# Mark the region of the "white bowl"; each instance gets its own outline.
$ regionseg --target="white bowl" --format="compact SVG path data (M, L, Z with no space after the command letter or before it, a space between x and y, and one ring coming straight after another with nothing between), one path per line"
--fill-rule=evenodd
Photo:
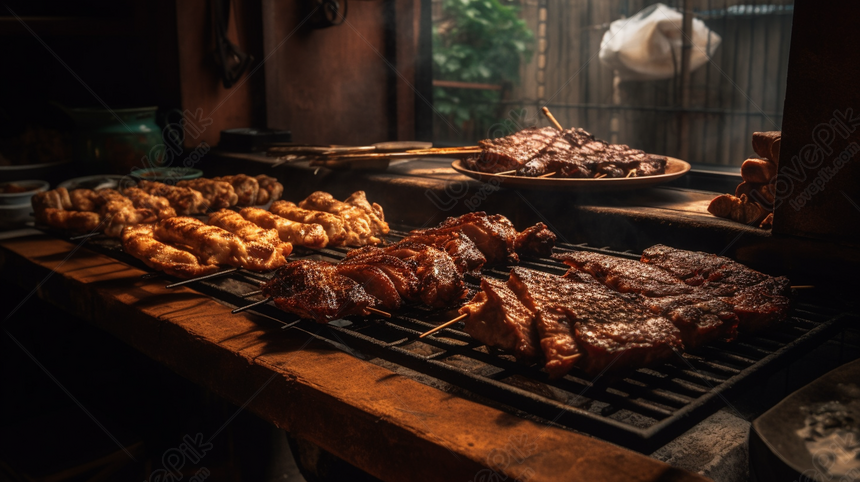
M33 221L34 219L32 215L33 210L31 205L28 201L26 204L10 205L0 205L0 229L10 229L22 227L29 221Z
M0 205L5 206L14 206L26 204L29 205L32 197L37 193L47 191L50 186L46 181L38 180L23 180L19 181L13 181L0 183ZM10 193L3 193L1 188L13 184L27 188L28 190L24 192Z

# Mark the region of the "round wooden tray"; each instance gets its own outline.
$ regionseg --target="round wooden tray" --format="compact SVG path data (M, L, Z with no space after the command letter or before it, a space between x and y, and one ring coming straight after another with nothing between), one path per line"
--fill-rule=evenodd
M566 189L588 191L605 191L637 189L651 187L677 179L687 173L691 168L690 164L679 159L667 157L666 173L658 175L624 178L603 178L599 179L587 178L537 178L509 175L500 175L469 170L462 159L455 160L452 164L453 169L467 176L483 182L491 182L504 187L526 189Z

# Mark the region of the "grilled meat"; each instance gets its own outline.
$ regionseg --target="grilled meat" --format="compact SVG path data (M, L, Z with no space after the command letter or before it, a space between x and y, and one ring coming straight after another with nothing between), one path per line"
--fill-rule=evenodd
M379 244L383 241L380 236L388 235L389 229L388 225L381 216L382 210L378 205L372 206L367 201L363 191L355 192L348 198L348 202L342 202L337 200L329 193L318 191L313 193L297 205L301 208L329 213L339 216L343 221L346 232L346 237L344 244L351 246L363 246L369 244Z
M211 179L199 178L201 179L185 180L176 183L176 187L184 187L196 190L209 202L209 208L214 209L220 209L235 206L238 201L238 196L230 183Z
M99 211L104 223L104 234L111 237L119 237L126 226L131 226L144 223L151 223L157 220L155 213L148 209L142 209L136 208L130 199L116 193L117 195L109 197L109 200L100 207Z
M662 245L657 245L643 251L642 262L662 268L684 280L687 284L699 287L709 294L720 297L727 303L732 305L739 319L739 330L743 332L755 332L787 318L791 303L790 281L784 277L771 277L730 259L707 253L681 250Z
M641 260L644 263L662 268L692 286L703 286L707 281L710 291L720 295L731 295L741 287L751 286L765 281L769 276L749 268L731 259L707 253L676 249L663 245L656 245L644 250Z
M650 155L622 144L611 144L594 138L591 134L580 128L568 129L561 133L553 128L534 129L530 128L499 139L479 141L479 145L484 149L482 153L466 160L469 169L492 173L515 170L519 176L536 177L554 173L552 177L565 178L590 178L600 174L615 178L632 175L641 176L665 173L666 157Z
M176 216L176 211L170 205L170 201L166 198L149 194L138 188L128 188L123 192L132 202L136 208L148 209L154 213L160 219Z
M237 203L238 206L253 206L258 204L257 201L259 196L260 188L259 182L256 178L242 174L218 177L213 178L214 181L228 182L232 186L238 198ZM266 196L269 196L267 191Z
M86 211L75 211L52 208L48 207L36 211L36 219L41 222L53 228L81 232L94 232L102 228L103 224L100 216L98 213Z
M209 215L209 224L222 228L240 237L245 244L249 257L261 260L261 264L274 268L282 266L287 263L285 258L292 252L292 244L281 241L277 231L273 229L265 229L250 221L243 218L241 214L231 210L223 209Z
M369 294L379 300L382 307L388 310L395 310L399 309L402 303L402 299L398 291L391 278L379 268L371 264L355 263L341 263L336 266L337 273L353 280L360 284L363 289Z
M71 210L75 209L71 201L69 192L64 188L60 187L52 190L36 193L31 200L32 205L37 218L39 218L41 212L46 209L65 210Z
M624 293L632 292L651 297L671 296L692 293L694 289L666 271L659 268L635 261L587 252L570 252L553 256L578 270L587 272L603 283L615 290Z
M397 257L386 254L380 248L367 247L362 249L360 253L346 258L338 264L338 269L348 266L372 266L382 272L391 282L398 294L404 301L412 302L420 300L419 292L421 283L416 272L416 265L407 262Z
M172 186L158 182L146 181L139 181L136 187L151 195L167 198L171 207L173 207L178 215L184 216L206 212L211 203L198 191L187 187Z
M293 262L279 269L274 277L263 285L261 289L264 295L273 298L277 306L281 309L321 323L327 323L333 319L353 315L368 316L367 308L377 304L378 300L371 296L357 283L351 279L338 273L335 265L326 262L302 260Z
M277 201L272 204L270 209L272 213L295 222L307 224L319 224L324 228L330 245L337 246L343 244L347 236L344 220L339 216L330 213L300 208L293 203L286 201Z
M305 224L292 221L260 208L247 207L242 209L240 213L244 218L266 229L273 229L277 231L281 240L285 242L310 248L324 248L328 243L329 239L323 226L316 224Z
M484 278L481 283L481 289L472 300L459 309L460 313L469 315L465 320L465 331L477 340L489 346L495 347L513 354L517 359L528 363L540 358L540 346L537 331L533 323L534 313L524 306L504 282L489 278Z
M548 229L546 225L542 223L538 223L517 234L513 244L516 252L523 255L527 255L548 257L552 255L552 251L557 239L556 235Z
M255 179L257 180L259 187L256 203L258 205L263 205L280 199L283 193L284 188L282 184L278 182L276 178L264 175L258 175Z
M525 306L535 314L536 325L548 372L554 377L563 376L575 364L591 375L625 368L646 366L670 357L674 349L683 347L678 329L668 320L650 313L642 306L631 302L603 286L592 283L580 283L570 279L517 267L512 270L507 285Z
M418 296L423 303L434 308L442 308L452 306L463 298L467 293L466 287L453 259L446 252L428 245L408 242L404 241L384 248L367 247L349 252L345 262L360 256L366 256L377 253L391 256L401 259L415 274L418 280Z
M472 169L492 173L519 169L523 165L546 149L553 140L559 136L559 131L551 127L539 128L532 127L502 138L483 140L478 143L483 149L482 153L466 161Z
M192 253L161 242L154 238L154 224L140 224L127 227L122 231L122 243L125 251L139 259L152 268L180 278L188 278L200 276L218 271L218 266L213 264L203 264Z
M507 218L499 215L489 216L484 212L474 212L457 217L448 218L436 227L411 232L403 241L406 242L421 243L439 247L447 245L448 241L462 233L466 235L477 247L489 263L518 263L518 257L515 251L516 230Z

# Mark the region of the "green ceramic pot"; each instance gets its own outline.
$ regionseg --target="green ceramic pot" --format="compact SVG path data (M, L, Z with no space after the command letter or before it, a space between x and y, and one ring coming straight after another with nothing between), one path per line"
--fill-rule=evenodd
M157 107L143 107L139 108L117 109L111 110L87 108L65 109L74 120L77 128L76 143L76 157L80 164L82 171L89 173L105 173L128 174L133 170L160 166L165 158L165 147L161 129L156 122Z

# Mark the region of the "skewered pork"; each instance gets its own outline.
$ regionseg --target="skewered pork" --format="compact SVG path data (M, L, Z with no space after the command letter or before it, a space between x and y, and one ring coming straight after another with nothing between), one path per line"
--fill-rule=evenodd
M446 249L449 241L456 238L461 234L465 234L476 246L483 255L488 263L516 263L519 259L515 251L515 245L517 233L512 224L504 216L498 215L489 216L484 212L476 212L449 218L436 227L411 232L403 241L426 244Z
M305 224L292 221L260 208L247 207L242 209L240 213L244 218L266 229L273 229L277 231L282 241L310 248L323 248L328 244L329 240L324 228L318 224Z
M338 274L335 266L327 262L302 260L290 263L279 269L274 277L263 285L261 289L264 295L273 298L276 305L281 309L321 323L327 323L333 319L354 315L367 316L370 312L366 309L377 304L378 300L371 296L357 283L348 277Z
M474 298L460 309L460 313L469 315L465 322L465 331L477 340L489 346L495 347L515 355L517 359L527 363L538 359L541 354L538 334L533 322L534 314L519 301L517 297L504 282L489 278L483 278L481 284L481 291L476 294Z
M272 204L270 209L272 213L289 220L300 223L307 224L319 224L324 228L330 245L339 245L343 243L347 235L343 219L336 215L329 213L304 209L297 206L293 203L286 201L277 201Z
M180 181L176 183L177 187L186 187L200 192L205 199L209 202L209 208L213 209L220 209L235 206L238 201L238 196L230 183L211 179L200 178L198 179Z
M233 187L238 199L237 206L252 206L257 204L260 188L258 179L242 174L237 175L218 177L213 178L214 181L220 181L229 183Z
M282 184L277 181L274 177L263 175L259 175L254 178L258 181L259 189L256 204L259 205L263 205L272 201L276 201L280 199L283 193L284 188Z
M260 257L253 255L240 237L220 227L205 224L194 218L179 216L162 220L155 224L154 232L156 239L163 242L185 247L194 254L206 264L216 264L240 267L255 271L268 271L284 265L285 259L281 253L275 252L268 256Z
M122 233L122 243L125 251L146 263L150 267L181 278L190 278L205 275L217 271L219 266L212 264L203 264L192 253L158 241L154 236L154 224L141 224L125 228Z
M150 210L160 219L176 216L176 211L170 205L170 201L164 197L152 195L138 188L127 188L124 193L132 202L135 207Z
M139 181L137 187L149 194L162 197L167 198L170 204L175 210L178 215L184 216L206 212L210 205L209 201L205 199L200 192L190 188L185 187L173 186L157 182L147 181Z
M65 210L70 210L74 209L67 189L61 187L55 189L43 192L37 193L32 197L31 202L37 217L40 215L40 212L46 209Z
M330 213L339 216L343 219L346 235L345 244L352 246L362 246L368 244L379 244L383 241L380 236L388 235L389 229L388 225L384 220L381 207L377 204L371 205L367 200L363 191L354 192L345 202L338 201L329 193L318 191L313 193L298 204L300 208Z
M291 253L293 247L290 243L281 241L278 232L273 229L265 229L252 222L245 219L241 214L231 210L223 209L209 215L209 224L222 228L240 237L245 244L249 257L267 260L263 262L277 268L287 263L285 257Z
M151 223L157 220L155 213L148 209L140 209L135 207L131 200L118 194L106 193L110 198L99 208L99 212L104 222L104 234L111 237L119 237L126 226L131 226L144 223Z
M74 211L52 208L44 208L36 212L36 219L53 228L81 232L94 232L98 230L102 227L101 217L97 213L85 211Z
M382 248L372 247L365 247L348 253L344 263L351 262L355 263L377 255L388 255L402 260L416 276L418 281L418 298L426 305L437 308L449 307L461 300L467 293L466 287L453 259L446 252L431 246L403 241L393 245ZM406 298L414 298L414 294Z

